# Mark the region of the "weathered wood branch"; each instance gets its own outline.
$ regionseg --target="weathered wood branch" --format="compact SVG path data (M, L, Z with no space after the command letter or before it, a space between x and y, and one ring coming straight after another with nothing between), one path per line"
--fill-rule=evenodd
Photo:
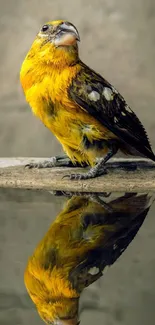
M114 158L107 164L108 168L108 173L105 175L94 179L77 181L67 179L63 179L63 176L69 173L78 172L85 172L86 168L75 168L65 167L41 169L30 169L23 167L30 162L36 162L45 160L45 158L0 158L0 187L11 188L41 189L52 190L57 190L79 192L107 192L117 191L134 192L138 191L143 192L155 190L155 163L146 159L126 159ZM121 162L123 168L119 168Z

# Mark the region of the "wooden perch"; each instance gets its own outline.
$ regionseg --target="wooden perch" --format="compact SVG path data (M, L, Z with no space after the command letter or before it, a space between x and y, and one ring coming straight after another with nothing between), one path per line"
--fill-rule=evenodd
M66 179L62 179L64 175L69 174L67 173L85 172L86 168L75 168L65 167L41 169L29 169L24 167L27 163L42 161L46 158L0 158L0 187L11 188L39 189L81 192L110 192L114 191L133 192L142 192L155 191L155 163L146 159L125 159L115 158L111 159L109 163L107 163L108 173L105 175L94 179L77 181ZM120 163L125 167L121 168L117 168Z

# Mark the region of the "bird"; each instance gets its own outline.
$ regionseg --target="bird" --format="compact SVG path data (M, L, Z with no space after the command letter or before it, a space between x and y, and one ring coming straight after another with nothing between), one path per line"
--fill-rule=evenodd
M64 176L72 180L79 179L87 179L94 178L107 173L106 166L106 162L118 152L118 150L127 155L145 157L155 161L155 156L152 150L147 134L143 125L118 91L98 73L97 73L82 62L79 56L78 42L80 41L79 33L76 27L71 23L65 20L50 21L42 26L22 64L20 71L20 79L26 100L29 104L33 112L55 136L61 144L63 149L71 164L85 167L90 165L90 169L83 173L72 173ZM28 164L29 169L35 167L39 168L52 167L54 163L63 166L63 160L55 156L55 160L51 159L35 164Z
M81 294L83 290L105 274L105 270L115 262L124 252L136 235L139 229L143 223L151 205L152 197L146 194L127 193L116 198L110 198L108 203L105 203L102 197L82 196L72 195L65 203L62 209L50 226L48 230L34 250L27 263L24 274L24 280L26 288L37 309L40 316L46 324L57 325L78 325L80 321L79 318L79 302Z

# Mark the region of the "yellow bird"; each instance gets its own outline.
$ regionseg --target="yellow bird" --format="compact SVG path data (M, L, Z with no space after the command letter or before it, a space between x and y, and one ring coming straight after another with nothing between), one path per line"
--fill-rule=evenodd
M56 137L60 142L65 152L73 164L88 165L92 167L88 172L81 174L76 174L66 175L73 179L86 179L95 177L106 173L105 163L120 149L123 153L150 158L151 160L155 161L155 156L151 148L147 135L143 126L135 114L126 103L124 99L114 87L96 72L91 69L80 60L78 50L79 33L74 25L64 20L60 20L46 23L41 29L35 39L21 67L20 78L25 95L27 101L30 105L34 114L41 119L45 125ZM49 160L39 164L32 164L28 167L53 167L53 160ZM102 157L101 161L95 165L97 157ZM56 164L60 158L56 157Z
M81 294L84 289L103 275L105 267L113 264L125 250L136 235L146 216L151 205L149 196L142 194L138 195L129 193L129 195L122 196L112 200L107 204L98 199L98 202L86 197L73 197L67 201L62 211L51 225L44 237L38 245L29 260L26 268L24 277L27 290L37 309L40 316L47 324L56 325L75 325L79 324L79 299Z

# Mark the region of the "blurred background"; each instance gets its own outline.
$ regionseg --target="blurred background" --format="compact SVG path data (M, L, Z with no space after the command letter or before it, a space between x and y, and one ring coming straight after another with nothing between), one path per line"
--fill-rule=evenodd
M120 0L64 0L46 0L42 1L36 0L0 0L0 80L1 87L0 96L0 156L51 156L60 153L61 148L54 136L46 129L44 125L32 115L31 110L25 100L19 80L19 73L21 64L37 33L41 27L46 21L58 19L66 19L75 24L81 34L80 53L81 59L111 82L121 93L146 127L153 147L155 148L155 117L154 113L155 93L155 70L154 66L155 46L155 2L152 0L132 0L128 1Z
M32 115L31 110L25 100L19 81L19 73L21 64L41 26L47 21L58 19L66 19L75 24L79 31L81 37L80 50L81 59L111 82L121 93L145 126L155 151L155 116L154 112L155 100L155 68L154 64L155 50L155 0L149 0L64 0L0 0L0 124L0 156L26 156L49 157L61 152L61 148L57 141L54 137L37 118ZM32 191L17 191L0 189L0 196L0 325L23 325L30 324L39 325L43 324L38 315L34 306L28 297L23 281L23 273L29 256L46 232L50 224L62 207L62 200L53 198L49 193L43 193ZM155 291L154 272L155 268L154 249L155 238L154 225L154 208L133 243L121 258L110 270L104 278L104 282L101 290L104 308L102 313L89 312L83 319L82 324L87 324L126 325L154 325L155 313Z

